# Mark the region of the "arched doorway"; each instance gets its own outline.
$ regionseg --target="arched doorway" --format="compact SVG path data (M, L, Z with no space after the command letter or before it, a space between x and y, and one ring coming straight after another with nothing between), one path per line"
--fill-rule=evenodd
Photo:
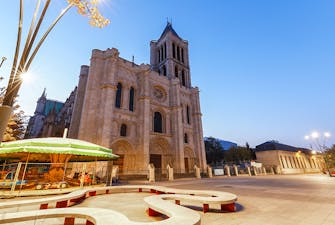
M114 153L120 156L113 164L119 166L119 172L122 174L136 173L136 156L134 152L134 149L131 143L130 144L127 140L121 139L123 140L118 140L113 143L111 147Z
M185 173L190 173L194 171L195 160L195 156L194 152L191 148L187 147L185 147L184 150L184 161L185 169Z
M172 160L172 156L169 152L170 146L167 140L164 138L158 137L160 138L154 138L150 141L149 152L149 157L150 163L154 164L155 168L162 171L164 174L166 168L169 163L171 167L172 166L173 166Z

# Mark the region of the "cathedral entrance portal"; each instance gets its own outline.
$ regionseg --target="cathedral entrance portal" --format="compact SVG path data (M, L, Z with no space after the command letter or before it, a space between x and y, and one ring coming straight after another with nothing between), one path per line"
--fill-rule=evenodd
M187 147L184 150L184 159L185 171L186 173L190 173L194 172L195 159L195 155L193 150L191 148Z
M172 165L172 157L169 153L168 155L169 149L169 145L168 141L164 138L156 137L151 140L150 143L149 151L150 163L153 163L156 169L156 172L162 174L162 173L166 173L166 168L169 163L171 167Z
M189 163L188 158L184 158L185 168L185 172L187 173L191 172L189 170Z
M136 155L131 144L128 141L124 140L119 140L115 142L114 142L111 147L113 149L113 153L114 153L120 156L119 159L113 164L119 166L119 170L120 174L129 174L136 173L139 171L136 167Z
M119 168L119 173L123 173L124 158L124 155L119 154L119 158L113 162L113 165L117 165Z
M152 163L153 164L155 168L160 169L162 168L162 156L158 154L150 154L150 163Z

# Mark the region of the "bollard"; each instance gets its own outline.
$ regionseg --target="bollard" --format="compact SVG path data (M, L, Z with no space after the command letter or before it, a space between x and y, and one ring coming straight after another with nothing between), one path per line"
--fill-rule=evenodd
M212 166L211 168L208 164L207 169L208 177L211 178L213 177L212 172Z
M155 182L155 168L153 164L149 164L148 166L149 172L149 182Z
M267 175L266 169L267 168L263 167L262 166L264 175Z
M238 173L238 169L236 165L234 165L234 171L236 176L240 175Z
M274 171L273 167L271 167L271 174L274 175L275 174Z
M232 176L231 175L230 171L230 167L228 166L224 167L226 168L226 172L228 177Z
M174 172L172 167L169 166L171 165L167 165L168 180L171 181L175 180L174 179Z
M194 165L195 173L196 178L200 179L201 178L200 169L197 165Z
M249 176L252 176L251 171L249 166L248 165L247 169Z
M256 176L258 175L257 170L257 168L255 167L253 167L255 177Z

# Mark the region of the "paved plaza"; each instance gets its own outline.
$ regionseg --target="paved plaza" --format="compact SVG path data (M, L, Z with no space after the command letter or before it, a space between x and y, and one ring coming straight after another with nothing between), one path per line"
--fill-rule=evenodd
M158 185L168 185L176 188L211 189L230 192L236 194L238 197L237 213L218 213L214 211L204 214L200 211L202 218L203 224L209 225L230 224L272 224L276 225L283 224L295 225L299 224L310 225L318 225L335 224L335 179L325 175L277 175L273 176L243 177L218 178L187 181L176 181L173 183L163 183Z
M183 179L170 182L156 182L155 185L171 187L181 189L191 189L224 191L233 193L238 196L237 207L237 212L233 213L219 213L220 205L210 205L210 211L204 214L201 205L189 206L188 202L181 202L181 205L187 206L198 211L202 218L202 225L241 224L279 224L291 224L318 225L335 224L335 179L325 175L267 175L269 176L246 177L248 176L232 177L217 177L210 179L206 178L202 179ZM121 212L134 221L152 221L164 219L160 217L148 217L146 213L146 207L143 198L151 194L143 192L141 193L124 193L98 196L86 199L84 202L74 207L93 207L111 209ZM41 221L21 224L56 224L56 220ZM130 182L133 183L144 183L142 182Z

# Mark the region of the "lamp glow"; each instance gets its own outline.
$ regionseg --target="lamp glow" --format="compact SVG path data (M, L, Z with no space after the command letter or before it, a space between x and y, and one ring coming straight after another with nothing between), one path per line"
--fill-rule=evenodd
M311 135L312 138L318 138L319 137L319 133L317 132L313 132Z

